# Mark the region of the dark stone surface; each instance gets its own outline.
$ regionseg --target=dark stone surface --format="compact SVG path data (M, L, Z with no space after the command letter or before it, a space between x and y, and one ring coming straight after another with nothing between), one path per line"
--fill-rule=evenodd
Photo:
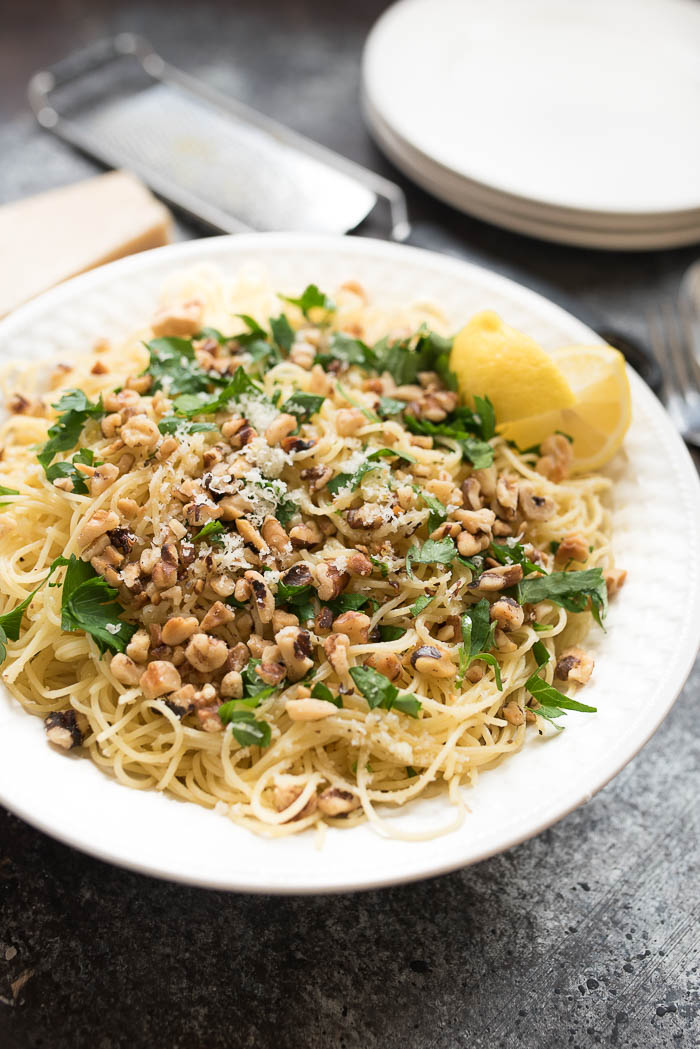
M74 852L0 810L0 1048L5 1049L244 1049L495 1049L612 1046L647 1049L697 1045L700 1038L700 847L699 842L700 746L696 720L700 672L698 665L669 719L638 758L589 804L537 838L502 856L456 874L411 886L361 895L302 899L233 896L170 885L119 870ZM24 86L32 71L99 35L126 29L143 32L166 57L374 169L398 177L368 139L357 103L360 52L365 33L384 4L370 0L336 4L312 0L229 3L111 3L105 0L7 3L0 7L0 200L9 200L90 174L94 165L35 128L23 105ZM600 253L543 244L459 215L407 184L412 214L419 222L417 240L504 268L515 267L635 335L645 336L644 310L675 287L694 250L642 254Z

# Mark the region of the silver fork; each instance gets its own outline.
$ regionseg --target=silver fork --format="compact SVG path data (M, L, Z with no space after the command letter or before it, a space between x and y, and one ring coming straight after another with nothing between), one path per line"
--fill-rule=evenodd
M652 348L662 371L664 380L665 403L670 415L687 443L700 447L700 366L694 349L697 326L700 321L688 296L683 294L676 300L667 297L655 310L649 312L647 320Z

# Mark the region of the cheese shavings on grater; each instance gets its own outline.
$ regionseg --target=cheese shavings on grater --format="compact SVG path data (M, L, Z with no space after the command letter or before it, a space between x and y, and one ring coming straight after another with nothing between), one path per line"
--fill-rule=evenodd
M161 197L216 230L229 233L255 230L342 233L355 229L383 201L393 240L404 240L410 232L403 193L398 186L213 89L164 62L142 38L123 33L74 54L33 77L28 88L30 100L39 124L109 166L128 168L140 176Z

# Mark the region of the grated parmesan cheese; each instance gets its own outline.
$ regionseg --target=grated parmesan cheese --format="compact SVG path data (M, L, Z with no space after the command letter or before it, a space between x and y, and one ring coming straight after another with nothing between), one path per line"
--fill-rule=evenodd
M291 464L291 456L278 447L270 447L264 437L258 436L245 445L242 451L243 456L254 466L258 468L266 478L278 478L283 471L284 467Z

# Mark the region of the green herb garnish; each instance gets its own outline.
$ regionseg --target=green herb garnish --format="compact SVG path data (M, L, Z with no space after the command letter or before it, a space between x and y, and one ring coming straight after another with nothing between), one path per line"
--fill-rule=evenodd
M456 555L457 551L453 539L445 538L441 540L428 540L420 546L410 548L406 556L406 571L411 578L415 578L412 569L413 564L450 564Z
M387 710L395 708L417 719L421 708L421 704L417 697L409 693L399 694L399 690L385 676L369 667L362 666L350 667L350 674L357 688L367 701L370 709L382 708Z
M500 671L500 666L489 650L493 647L496 624L490 621L490 606L488 601L484 598L460 617L463 642L460 651L460 666L459 679L462 680L466 671L475 660L482 660L493 668L497 686L499 690L503 688Z
M332 299L319 290L315 284L310 284L305 288L300 297L278 296L283 300L298 307L308 320L311 309L322 309L327 312L335 311L336 306Z
M121 620L124 610L116 600L118 591L109 585L103 577L97 574L89 563L84 562L72 555L68 562L62 591L61 622L62 629L70 632L83 631L91 635L102 653L108 649L115 652L123 652L136 630L136 626Z
M46 471L56 454L70 450L77 444L87 419L98 419L105 414L101 397L95 402L91 402L81 390L76 389L65 393L53 407L58 410L59 416L55 423L48 430L49 439L37 456L39 462Z
M208 432L218 429L214 423L199 422L188 420L175 416L169 416L160 420L157 427L162 434L172 435L178 432L188 434L192 434L200 432Z
M218 715L223 724L232 724L232 735L242 747L251 746L268 747L271 741L271 732L269 722L262 720L257 720L251 711L236 705L240 701L232 700L220 706L218 710Z
M571 612L582 612L587 610L589 598L592 606L592 613L597 623L602 626L602 621L607 611L607 590L601 567L579 571L555 573L545 576L523 579L517 586L518 599L521 604L529 603L534 604L547 599Z
M296 416L301 421L305 421L309 419L318 412L326 397L322 396L299 391L290 396L280 409L281 413L288 413Z

